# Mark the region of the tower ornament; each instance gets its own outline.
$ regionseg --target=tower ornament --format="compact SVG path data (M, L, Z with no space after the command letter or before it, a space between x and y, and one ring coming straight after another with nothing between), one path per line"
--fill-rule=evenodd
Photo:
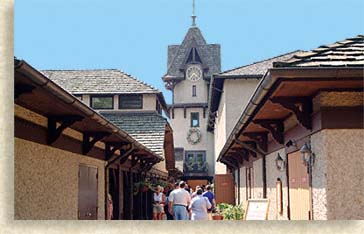
M201 131L197 128L190 128L187 134L187 138L186 138L188 142L189 143L193 145L195 145L199 143L200 141L201 143Z
M193 10L191 18L192 16L192 26L195 27L196 26L196 22L195 21L197 16L195 14L195 0L193 0Z

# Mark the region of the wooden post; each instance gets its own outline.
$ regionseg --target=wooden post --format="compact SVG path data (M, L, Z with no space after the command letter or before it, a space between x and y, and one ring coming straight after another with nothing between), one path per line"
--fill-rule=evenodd
M129 171L129 178L130 188L129 195L130 199L129 208L129 214L130 220L133 220L134 216L133 215L133 195L134 187L133 174L130 169Z

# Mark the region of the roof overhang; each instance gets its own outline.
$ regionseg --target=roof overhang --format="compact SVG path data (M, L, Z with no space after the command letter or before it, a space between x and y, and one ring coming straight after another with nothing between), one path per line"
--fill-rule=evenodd
M100 141L106 144L130 144L142 155L154 158L156 162L165 160L137 141L126 132L116 126L89 107L38 71L26 62L22 60L15 59L15 69L14 82L16 99L15 97L15 103L32 111L48 118L58 118L77 117L81 120L75 122L69 126L72 129L84 134L95 133L102 133L106 135Z
M291 101L301 104L303 109L308 108L312 105L312 98L321 91L335 91L339 90L350 91L362 91L364 88L364 66L360 67L350 68L343 67L327 68L320 67L312 68L274 68L269 70L259 84L248 104L228 138L217 160L231 166L234 165L240 166L244 160L259 158L259 155L266 155L267 147L267 141L274 140L283 145L280 133L266 130L273 126L276 129L280 127L286 119L294 113ZM302 116L299 121L305 128L310 128L311 115L308 119Z

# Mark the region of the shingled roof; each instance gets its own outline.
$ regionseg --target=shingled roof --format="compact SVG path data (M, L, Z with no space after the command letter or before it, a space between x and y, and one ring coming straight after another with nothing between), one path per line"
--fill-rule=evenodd
M224 82L225 79L261 79L267 71L269 69L273 67L273 63L277 61L281 61L286 60L290 58L295 55L302 53L303 52L298 50L292 52L281 55L275 57L260 61L254 63L229 70L223 72L218 74L214 74L211 82L209 96L208 105L209 113L214 113L218 108L220 102L221 96L221 90L223 90ZM208 123L207 129L210 131L214 131L212 126L215 120L215 115L208 115Z
M73 94L111 94L146 93L160 93L160 91L152 86L141 81L132 76L121 71L116 69L99 69L95 70L46 70L40 71L50 79L60 85L69 92Z
M118 127L124 130L131 136L146 147L158 155L163 157L164 143L167 121L163 116L159 115L154 112L146 112L140 113L136 112L122 113L102 113L100 114L110 121Z
M216 75L216 77L222 78L233 77L250 77L254 78L263 76L267 70L273 67L273 63L279 61L283 61L292 58L292 56L298 55L304 52L302 51L299 50L291 52L264 60L256 62L225 71Z
M308 52L295 55L290 59L286 61L280 62L275 62L273 67L355 67L364 65L364 35L358 35L358 36L340 41L333 44L321 46L318 48Z
M221 71L220 44L207 44L199 28L197 27L190 27L181 45L172 45L168 46L168 65L167 72L164 76L164 79L175 79L173 78L183 79L184 75L183 70L181 70L184 66L185 61L193 47L197 49L197 51L202 61L204 66L209 68L206 74L206 77L210 77L212 74L217 73Z

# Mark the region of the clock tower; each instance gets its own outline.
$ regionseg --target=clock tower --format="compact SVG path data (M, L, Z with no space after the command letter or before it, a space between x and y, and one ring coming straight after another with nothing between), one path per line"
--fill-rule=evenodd
M212 133L207 131L208 122L207 124L208 117L207 108L210 79L213 74L221 72L220 45L216 44L207 44L200 30L195 23L196 15L192 15L193 22L181 44L168 46L168 53L167 72L162 78L166 85L166 88L171 91L173 96L172 103L169 107L171 115L171 125L173 129L175 150L176 167L183 172L183 179L188 181L192 185L194 180L207 180L211 181L214 174L214 138Z

